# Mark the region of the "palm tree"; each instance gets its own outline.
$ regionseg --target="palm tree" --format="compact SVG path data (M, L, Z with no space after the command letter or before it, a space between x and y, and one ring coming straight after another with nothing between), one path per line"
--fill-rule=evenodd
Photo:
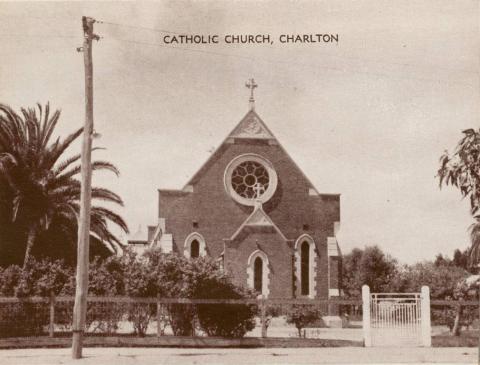
M37 108L21 109L21 114L17 114L13 109L6 105L0 104L0 183L2 211L7 211L12 224L16 222L23 228L25 251L23 263L24 267L28 262L38 234L46 231L53 225L75 242L79 212L80 183L75 177L81 172L78 162L82 156L78 154L60 162L60 159L68 147L82 134L82 127L62 140L58 138L51 142L52 135L60 117L60 111L56 110L51 116L48 103L44 108L38 103ZM127 226L121 217L110 209L100 206L92 206L91 215L91 234L116 251L121 244L120 240L109 230L108 223L112 222L125 232L129 232ZM104 188L92 187L92 199L100 200L122 206L123 202L118 195ZM119 176L118 168L106 161L97 161L92 163L92 170L108 170Z

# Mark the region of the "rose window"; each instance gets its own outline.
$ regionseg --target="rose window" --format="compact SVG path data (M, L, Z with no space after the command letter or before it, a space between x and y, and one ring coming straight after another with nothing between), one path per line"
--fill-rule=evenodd
M238 195L248 199L259 198L267 191L269 183L269 176L265 167L257 162L251 161L247 161L238 165L233 171L231 180L233 188Z
M277 186L277 176L272 164L267 160L261 156L256 154L245 154L237 157L230 162L226 169L224 178L225 188L232 198L239 203L246 205L254 205L256 200L263 203L270 199L273 195Z

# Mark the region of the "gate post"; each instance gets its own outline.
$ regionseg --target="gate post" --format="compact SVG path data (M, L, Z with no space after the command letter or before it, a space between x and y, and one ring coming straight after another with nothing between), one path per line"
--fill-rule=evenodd
M422 342L423 347L431 347L431 324L430 301L430 291L428 286L422 286L421 291L421 322Z
M363 323L364 345L366 347L372 347L371 329L370 308L370 290L368 285L362 285L362 308L363 314L362 312Z

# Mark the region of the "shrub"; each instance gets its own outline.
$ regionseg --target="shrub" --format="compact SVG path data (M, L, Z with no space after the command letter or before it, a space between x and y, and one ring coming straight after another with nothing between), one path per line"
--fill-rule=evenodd
M215 261L209 258L188 259L182 256L171 254L162 254L157 251L151 251L146 254L147 261L153 268L151 272L155 279L157 292L161 295L167 297L198 299L240 299L253 297L252 293L240 287L235 286L218 267ZM198 320L199 327L209 336L242 337L255 326L256 306L238 304L208 304L202 305L180 304L172 304L167 306L169 312L170 324L175 335L188 336L194 334L194 323Z
M302 337L302 329L315 321L320 318L320 311L314 307L310 305L293 305L287 313L286 321L290 324L294 324L298 331L299 337Z
M0 268L0 295L2 296L11 297L15 295L16 289L20 280L22 269L16 265L12 265L4 269Z
M148 284L149 292L152 292L162 297L173 298L187 298L191 297L190 285L185 279L185 270L190 264L190 260L182 256L174 254L166 254L162 253L158 250L150 250L145 253L144 257L148 266L151 280ZM194 334L195 311L193 305L183 304L170 304L166 306L168 313L168 321L175 336L190 336Z
M197 316L201 328L208 336L235 337L243 337L247 332L252 330L255 326L255 316L257 312L257 305L233 304L201 304L196 306ZM191 261L186 273L187 281L190 285L191 294L193 298L214 299L236 299L253 298L254 294L250 291L234 285L218 268L215 262L209 259L201 258Z
M104 260L97 257L89 264L89 295L114 297L125 294L124 285L124 268L120 257L112 256ZM86 329L90 329L95 332L98 331L102 333L113 334L117 331L126 311L125 304L112 302L90 302L87 306Z
M138 258L136 254L131 251L127 251L121 259L123 267L123 274L125 289L125 295L132 297L155 297L157 294L154 277L145 258ZM146 333L150 322L152 318L156 313L156 304L142 303L132 303L127 306L127 318L132 324L136 335L143 337Z
M0 271L0 295L5 296L16 296L22 298L33 296L39 296L48 297L52 294L57 295L61 293L63 288L72 275L72 270L59 260L52 261L46 260L36 261L32 259L24 269L14 265ZM48 306L46 302L34 303L22 299L19 303L14 303L2 304L0 312L0 336L33 336L42 334L45 330L49 322L49 315Z
M48 312L43 310L38 304L25 301L21 301L20 303L12 303L12 305L4 306L0 312L0 337L38 336L44 333L44 328L49 324L49 317Z
M103 261L96 259L89 266L89 295L99 296L162 297L200 299L231 299L254 298L251 292L236 286L225 276L212 259L204 258L191 260L177 254L163 254L158 251L151 251L140 257L127 250L122 257L111 256ZM167 310L167 316L163 310L161 316L160 331L164 327L167 319L175 335L194 335L195 323L209 336L242 337L255 326L256 305L237 304L199 305L187 304L172 304L161 307ZM0 269L0 296L15 296L25 298L32 296L73 295L75 288L75 277L73 268L67 266L61 261L36 261L32 258L24 270L17 266ZM146 303L125 303L93 301L88 303L86 325L86 329L108 333L114 333L118 330L120 322L126 319L132 323L135 335L144 336L157 310L156 304ZM31 303L25 300L12 306L0 304L0 336L23 335L36 335L45 330L48 323L49 312L47 303ZM66 330L70 329L73 311L72 302L56 304L55 323Z
M175 336L193 336L195 328L194 329L195 317L195 308L193 305L185 304L172 304L167 306L169 313L169 323Z

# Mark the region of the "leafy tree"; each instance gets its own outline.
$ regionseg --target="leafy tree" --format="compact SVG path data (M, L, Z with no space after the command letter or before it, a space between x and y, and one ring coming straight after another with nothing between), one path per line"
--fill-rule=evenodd
M458 290L459 284L468 276L468 272L463 268L453 265L452 261L446 259L443 263L437 259L441 255L437 255L435 262L427 261L411 265L406 265L400 269L398 274L392 284L396 291L405 292L420 292L422 285L429 285L431 298L434 300L456 300L460 299ZM445 307L432 307L432 319L434 323L447 325L452 330L454 335L458 335L460 319L462 312L461 308Z
M464 269L467 270L469 269L468 260L468 250L462 251L458 250L460 249L455 249L452 262L453 265Z
M8 222L8 228L2 228L0 235L10 237L10 244L20 245L24 249L23 266L26 267L34 245L42 233L60 232L64 242L70 242L73 248L76 240L77 228L77 217L79 213L80 183L76 178L80 171L79 162L81 155L75 155L65 160L60 160L66 150L82 133L82 127L62 140L58 138L52 142L52 136L60 117L60 110L55 111L51 116L49 105L43 108L39 104L37 109L22 109L20 115L8 106L0 104L0 198L2 221L2 226ZM109 221L115 224L124 232L128 232L127 225L119 215L105 207L93 206L91 213L91 233L115 251L120 242L110 230L108 226ZM107 189L92 187L92 198L119 205L123 204L120 197ZM118 175L119 173L115 166L105 161L92 162L92 170L108 170ZM2 247L7 254L12 252ZM13 239L14 232L19 232Z
M391 256L384 254L378 246L370 246L363 250L356 248L350 253L345 255L342 266L343 272L343 285L346 296L351 297L357 297L361 296L361 286L367 284L370 288L371 292L391 291L390 285L397 272L397 262Z
M443 254L439 253L435 258L434 265L438 267L443 266L448 266L451 264L451 260L447 257L444 257Z
M469 199L470 203L470 210L475 221L470 227L471 239L470 258L472 263L478 263L480 260L480 215L477 214L480 207L480 130L468 129L462 132L464 135L458 143L453 154L451 154L447 151L440 157L440 167L438 171L439 184L440 188L444 185L450 185L459 189L462 196Z
M358 248L354 248L351 252L347 254L343 257L342 266L342 284L344 292L347 297L361 297L361 287L363 284L359 282L359 278L358 275L360 263L363 254L363 250Z
M430 261L427 261L410 265L406 265L399 269L395 279L392 283L393 290L403 292L420 292L423 285L429 286L431 298L435 300L446 300L455 298L455 290L459 282L465 278L468 274L464 269L450 265L438 265Z

